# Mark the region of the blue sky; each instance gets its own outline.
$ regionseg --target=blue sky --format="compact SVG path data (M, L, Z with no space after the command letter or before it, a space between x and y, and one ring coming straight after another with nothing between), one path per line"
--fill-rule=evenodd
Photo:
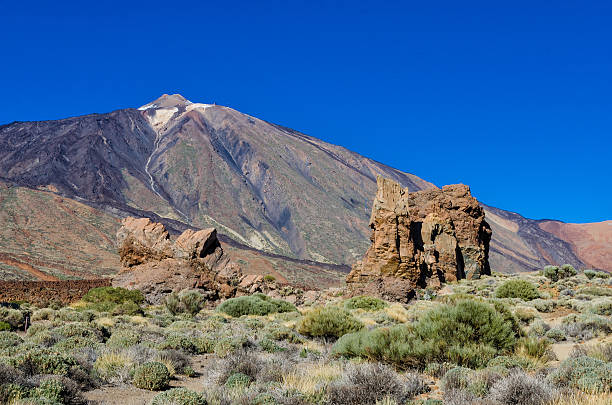
M376 2L309 1L305 2L205 2L64 2L3 2L0 18L0 122L53 119L143 105L164 93L180 93L192 101L215 102L337 144L440 185L462 182L471 186L474 195L487 204L514 211L531 218L553 218L575 223L612 219L612 23L612 2L529 1L501 2L482 1Z

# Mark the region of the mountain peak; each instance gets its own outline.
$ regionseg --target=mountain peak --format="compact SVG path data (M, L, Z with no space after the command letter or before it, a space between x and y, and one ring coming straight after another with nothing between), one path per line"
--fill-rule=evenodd
M152 108L161 108L184 107L188 105L192 104L192 102L188 100L180 94L175 94L169 95L164 93L162 96L152 102L145 105L137 109L146 110Z

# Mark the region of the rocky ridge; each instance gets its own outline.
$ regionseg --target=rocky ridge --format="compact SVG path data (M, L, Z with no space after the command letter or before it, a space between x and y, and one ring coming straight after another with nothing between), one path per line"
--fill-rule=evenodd
M442 283L463 278L479 278L481 274L491 274L488 258L491 229L485 218L485 211L471 194L468 185L451 185L438 189L412 192L393 181L379 176L377 180L378 189L373 205L370 221L372 244L361 261L356 263L347 277L347 283L354 294L371 294L394 300L407 301L414 295L414 290L419 287L439 287Z
M276 298L282 298L295 304L324 299L328 293L315 290L305 291L300 288L277 282L260 274L245 274L240 267L223 249L217 235L216 229L212 228L195 231L190 229L185 231L173 241L163 224L153 222L149 219L128 217L122 221L122 226L117 233L117 244L123 268L113 280L113 286L141 290L149 303L158 304L162 302L165 295L187 289L196 289L203 293L210 305L224 299L261 292Z

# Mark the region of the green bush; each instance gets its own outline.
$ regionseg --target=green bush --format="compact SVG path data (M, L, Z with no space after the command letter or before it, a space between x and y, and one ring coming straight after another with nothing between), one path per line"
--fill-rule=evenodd
M163 389L167 388L170 380L170 375L165 365L159 362L148 362L138 367L135 371L133 379L133 383L136 387L153 391L163 390Z
M140 334L134 330L122 329L114 331L106 343L106 346L110 348L125 348L133 346L140 343Z
M591 393L606 392L610 391L612 382L612 363L603 361L585 356L571 358L563 361L558 368L548 375L548 380L557 386L575 388Z
M150 405L207 405L207 402L204 396L194 391L184 388L173 388L169 390L156 395L151 402Z
M5 331L0 331L0 350L10 348L14 346L16 346L22 343L23 343L23 339L16 334L16 333Z
M251 382L252 381L251 377L245 374L238 372L239 373L234 373L230 375L227 379L224 385L230 388L243 387L244 387L248 386Z
M551 300L546 300L538 298L537 299L531 300L528 305L530 305L534 307L537 311L544 313L548 313L553 311L555 307L555 301Z
M605 279L610 278L610 274L606 272L602 271L598 271L592 270L589 269L584 271L585 276L590 279L596 278L600 278Z
M12 329L11 325L9 323L4 321L0 321L0 331L11 331Z
M203 294L196 290L184 290L179 293L173 292L167 296L164 302L168 311L174 315L182 313L186 313L194 316L200 312L203 308L206 300Z
M356 296L358 297L353 297L345 301L344 305L346 309L363 309L369 311L375 311L383 309L389 305L386 302L378 298L367 296Z
M40 382L39 386L30 391L29 396L31 399L44 401L36 403L47 404L74 404L85 403L84 399L82 398L77 386L74 382L69 379L55 376L46 377Z
M535 285L525 280L516 279L518 280L509 280L505 282L496 289L495 294L496 298L518 298L522 299L526 301L532 300L541 297Z
M297 310L294 305L282 300L273 299L263 294L256 294L251 296L245 296L233 298L227 300L217 307L218 311L223 312L233 317L239 317L245 315L267 315L271 313L279 313L296 311Z
M512 350L516 342L516 336L511 320L505 320L503 315L485 302L468 301L458 301L454 306L446 305L433 309L411 326L400 325L388 328L384 327L368 331L363 331L346 335L340 338L332 349L332 354L350 357L360 357L394 364L401 368L419 367L424 368L426 364L433 362L448 362L471 367L482 367L495 356Z
M17 309L8 308L4 307L0 307L0 321L10 325L11 329L15 329L22 328L25 320L23 312Z
M319 307L311 310L299 321L297 328L298 332L302 334L314 337L339 338L348 333L356 332L362 329L364 325L346 310L333 306Z
M551 339L556 342L558 342L563 341L567 339L566 333L562 330L557 328L551 328L550 330L546 332L545 336L550 339Z
M119 287L98 287L90 290L82 299L87 304L87 308L95 310L99 312L112 312L116 307L120 306L133 307L133 305L126 306L129 303L135 304L138 306L144 302L144 297L140 291L136 290L130 290Z
M517 343L517 351L526 355L534 358L539 359L551 360L555 358L554 354L551 349L551 342L548 338L532 337L524 337L519 339Z
M576 275L577 273L573 266L568 264L565 264L560 267L556 266L546 266L542 274L546 277L550 279L555 282L561 279L568 278Z
M46 374L67 375L73 367L77 367L78 364L75 358L55 350L49 349L32 348L26 351L22 351L7 359L7 364L16 369L20 370L27 375Z

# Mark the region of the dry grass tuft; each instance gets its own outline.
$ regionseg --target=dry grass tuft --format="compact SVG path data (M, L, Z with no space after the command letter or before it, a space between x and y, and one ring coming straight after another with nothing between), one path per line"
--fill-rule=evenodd
M546 405L608 405L612 404L612 393L600 394L586 394L580 392L567 396L563 396L552 401Z

